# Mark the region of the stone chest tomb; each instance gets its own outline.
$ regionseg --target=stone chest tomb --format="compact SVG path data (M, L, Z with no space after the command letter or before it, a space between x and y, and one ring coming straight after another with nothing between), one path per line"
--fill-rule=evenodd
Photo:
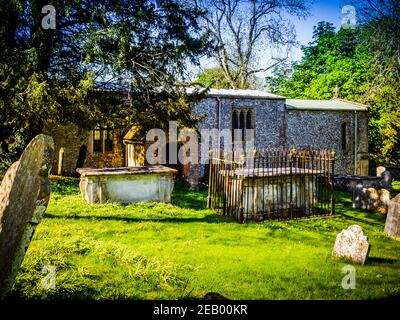
M162 166L146 166L142 167L130 167L114 168L94 169L88 168L76 170L81 174L80 187L82 197L90 204L95 203L116 202L124 204L140 202L162 202L167 203L171 201L171 195L174 184L173 177L177 170Z
M246 157L241 161L235 161L230 157L223 156L216 151L210 166L208 206L225 215L233 216L240 222L249 220L260 221L275 219L281 220L335 214L333 184L335 153L330 150L303 150L298 152L294 149L282 149L256 151L253 156Z

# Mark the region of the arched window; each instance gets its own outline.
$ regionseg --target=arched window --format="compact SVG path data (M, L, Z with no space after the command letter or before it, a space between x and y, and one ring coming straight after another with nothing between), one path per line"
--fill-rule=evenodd
M245 136L245 111L241 110L243 111L240 111L240 118L239 125L239 129L242 129L242 140L244 140Z
M249 109L247 112L246 127L246 129L253 129L252 122L252 113Z
M232 128L233 130L238 129L238 113L237 115L238 111L236 110L234 110L232 116Z
M254 119L254 109L252 108L234 108L232 111L232 132L235 139L236 140L238 139L244 141L246 136L246 129L255 129ZM236 137L234 131L236 129L240 129L241 133L239 137Z
M341 144L342 150L346 150L347 148L347 123L342 123L341 130Z

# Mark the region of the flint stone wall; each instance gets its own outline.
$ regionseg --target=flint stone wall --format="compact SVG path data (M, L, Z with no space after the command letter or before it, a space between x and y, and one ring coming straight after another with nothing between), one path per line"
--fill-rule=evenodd
M195 104L194 110L197 114L206 116L202 122L197 125L198 129L232 129L232 113L235 108L242 108L253 109L253 117L252 121L255 125L255 147L276 147L285 144L285 99L276 99L266 100L262 99L228 98L220 98L220 111L218 115L218 100L215 98L206 98ZM204 178L205 172L205 164L199 166L200 173L199 176Z
M354 174L354 159L355 123L354 112L344 111L323 111L287 110L287 146L305 147L312 146L318 148L332 148L336 151L335 162L335 174ZM357 148L357 175L368 175L368 167L361 169L361 161L368 162L368 142L367 131L368 117L367 112L357 112L357 125L358 129L357 136L358 143ZM346 134L346 150L342 149L341 129L343 123L347 123Z
M284 99L273 99L269 100L259 99L238 99L224 98L220 99L221 106L220 115L218 115L218 100L214 98L205 98L196 104L194 110L198 114L207 116L198 126L199 129L207 129L218 128L218 122L221 129L232 129L232 109L237 108L254 108L255 126L255 147L274 147L283 146L300 148L304 147L325 148L334 148L336 153L335 162L335 174L354 174L354 166L355 117L352 111L328 111L286 110ZM357 175L368 175L368 139L367 134L368 112L357 112ZM347 123L346 134L346 149L342 150L342 123ZM205 165L200 165L200 177L205 176Z

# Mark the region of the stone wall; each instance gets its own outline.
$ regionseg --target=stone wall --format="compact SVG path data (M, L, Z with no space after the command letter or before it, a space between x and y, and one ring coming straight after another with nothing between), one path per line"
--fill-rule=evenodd
M198 124L198 129L227 129L231 130L232 126L232 110L236 108L244 108L253 109L253 120L255 124L255 147L261 147L269 146L272 147L277 147L285 142L285 99L270 99L272 100L241 98L242 99L232 98L220 98L220 111L218 115L218 98L206 98L195 104L194 109L197 114L206 116L204 120ZM205 177L205 165L199 165L199 178Z
M254 108L255 122L255 147L276 147L281 146L301 148L311 146L315 148L334 148L336 153L335 174L354 174L354 168L355 115L353 111L327 111L285 110L285 100L239 99L220 98L221 108L219 125L221 129L232 128L232 108ZM356 174L361 175L368 175L368 139L367 135L368 117L368 112L357 112L357 167ZM199 129L218 128L218 100L214 98L205 98L195 106L195 112L207 115L206 119L198 125ZM346 149L342 149L342 123L347 123L346 132ZM205 176L205 165L199 165L200 178Z
M123 143L123 137L125 132L121 132L121 130L113 130L113 152L94 152L90 149L88 150L87 157L84 167L98 168L102 168L125 167L125 147ZM89 132L89 140L91 139L91 135Z
M195 112L200 115L206 115L206 117L198 126L199 129L210 129L214 128L227 129L231 129L232 125L232 110L235 108L245 108L254 109L256 140L256 144L260 146L269 146L278 147L284 140L284 126L285 108L284 99L273 99L269 100L259 99L241 99L221 98L220 101L221 108L218 116L218 102L217 98L205 98L194 106ZM218 122L218 117L220 118Z
M287 124L286 132L287 138L287 146L304 147L311 146L317 148L332 148L336 151L335 173L340 174L354 174L354 161L355 121L354 111L325 111L287 110L286 120ZM367 132L368 116L367 112L358 112L357 115L357 175L368 175L368 168L361 170L362 161L368 161L368 143ZM342 124L347 122L346 135L346 149L342 150Z
M52 174L57 174L60 154L60 150L63 148L64 152L63 157L62 174L67 175L76 175L76 171L79 155L81 148L86 148L87 151L83 167L103 168L108 167L120 167L125 165L125 151L122 139L123 135L122 132L117 130L113 132L113 152L93 152L92 141L92 134L90 130L80 128L74 124L58 125L51 125L47 124L44 129L44 133L53 137L55 144L55 155L52 170Z

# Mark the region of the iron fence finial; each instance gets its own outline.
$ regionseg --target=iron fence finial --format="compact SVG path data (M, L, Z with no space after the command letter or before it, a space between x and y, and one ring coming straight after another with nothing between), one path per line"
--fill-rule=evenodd
M289 156L291 158L297 154L297 150L293 147L290 151Z

